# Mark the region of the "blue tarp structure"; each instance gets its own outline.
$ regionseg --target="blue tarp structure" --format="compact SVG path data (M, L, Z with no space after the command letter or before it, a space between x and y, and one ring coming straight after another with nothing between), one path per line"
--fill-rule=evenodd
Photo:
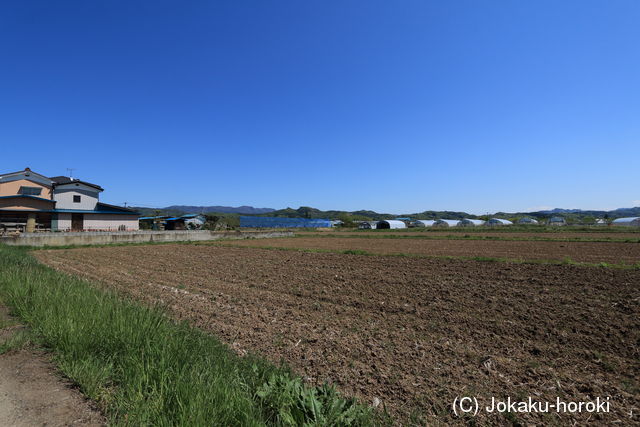
M289 218L283 217L264 217L240 216L240 227L251 228L284 228L305 227L309 228L328 227L332 226L331 221L324 219Z

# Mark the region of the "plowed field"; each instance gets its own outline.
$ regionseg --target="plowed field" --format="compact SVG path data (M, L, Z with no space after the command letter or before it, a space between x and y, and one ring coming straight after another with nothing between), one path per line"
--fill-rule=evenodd
M361 231L334 231L314 232L296 231L297 235L318 236L377 237L385 238L386 237L397 236L401 237L406 236L430 238L446 238L450 236L457 238L464 238L465 235L472 238L477 237L484 237L519 240L583 240L587 241L596 240L600 240L605 241L610 240L614 241L629 240L637 242L640 240L640 231L636 232L515 232L506 230L502 231L489 232L485 231L477 231L473 229L454 229L437 231L433 229L429 229L421 231L413 231L416 229L410 229L406 230L383 230Z
M548 260L561 261L569 259L576 262L598 263L603 262L615 264L623 263L630 264L640 263L640 243L584 242L515 241L445 240L413 239L308 237L304 237L220 242L220 244L252 246L330 250L361 250L377 254L385 255L402 253L416 255L437 256L487 257L527 260Z
M614 423L637 424L640 405L640 271L563 265L542 265L317 253L199 245L161 245L36 251L34 256L57 269L89 278L143 301L164 304L172 315L218 335L239 353L258 352L275 362L284 360L310 383L330 381L341 390L369 402L379 401L399 422L418 421L429 424L463 422L452 414L451 404L456 396L474 396L487 405L491 397L553 401L558 397L573 401L611 397L611 414L554 414L480 415L477 421L504 424L516 421L541 424L593 423L597 425Z

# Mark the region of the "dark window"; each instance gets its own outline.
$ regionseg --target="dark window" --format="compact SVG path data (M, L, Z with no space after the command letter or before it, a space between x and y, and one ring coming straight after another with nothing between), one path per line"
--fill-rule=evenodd
M41 194L42 188L38 187L35 187L21 186L19 192L20 194L25 195L31 195L36 196Z
M76 203L80 203L81 201L81 196L79 195L74 195L73 198L73 202Z

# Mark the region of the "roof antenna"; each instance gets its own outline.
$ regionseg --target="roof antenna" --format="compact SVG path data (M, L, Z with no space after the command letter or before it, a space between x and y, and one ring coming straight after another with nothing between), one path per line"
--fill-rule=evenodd
M67 172L68 170L70 180L72 180L73 182L74 179L72 175L73 175L73 170L74 172L75 168L66 168Z

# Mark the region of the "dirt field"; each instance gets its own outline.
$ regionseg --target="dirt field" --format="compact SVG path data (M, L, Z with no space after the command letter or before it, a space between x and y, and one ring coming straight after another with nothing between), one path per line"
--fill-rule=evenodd
M408 239L337 238L304 237L295 238L267 239L261 241L251 240L228 242L221 242L220 244L251 246L337 250L362 250L377 254L395 254L399 253L434 256L490 257L529 260L552 260L561 261L568 258L574 261L593 263L605 262L616 264L621 263L634 264L640 262L640 243L585 242L510 241L447 240Z
M37 258L57 269L95 279L126 294L151 303L162 302L171 313L221 337L239 353L258 352L275 362L283 360L311 383L330 381L346 393L356 395L368 402L378 401L399 421L417 420L424 424L462 422L452 414L451 404L456 396L474 396L487 405L491 397L553 401L557 398L574 401L611 397L611 414L552 414L514 415L480 414L480 421L503 424L519 421L541 424L566 424L570 422L627 425L637 423L640 406L640 363L638 348L640 341L640 271L559 265L539 265L317 253L196 245L162 245L35 251Z
M72 425L83 426L99 426L106 425L105 419L80 392L58 374L45 353L29 348L0 353L0 426L68 426ZM7 314L7 309L0 304L0 343L24 326L15 323Z
M497 232L476 231L472 229L457 230L447 230L437 231L433 230L413 231L416 229L409 229L405 231L399 230L351 231L342 231L334 230L322 232L314 232L296 231L296 235L319 236L317 235L346 236L357 237L355 236L375 237L396 236L413 236L429 238L453 236L457 238L461 238L466 235L473 237L493 237L506 239L541 240L547 239L604 240L612 240L616 241L625 240L632 240L637 242L640 238L640 231L636 232L527 232L517 232L507 231Z

